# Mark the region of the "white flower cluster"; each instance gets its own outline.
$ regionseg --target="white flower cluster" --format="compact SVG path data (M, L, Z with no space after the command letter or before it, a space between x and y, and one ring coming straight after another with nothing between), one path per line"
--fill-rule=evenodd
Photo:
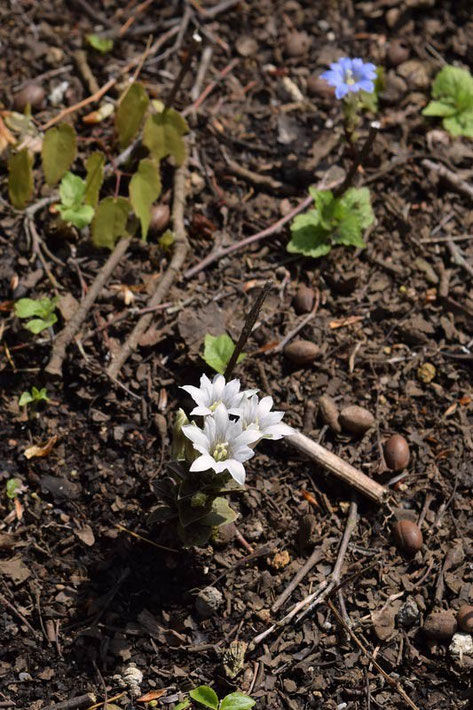
M207 375L202 375L199 388L191 385L182 387L193 399L197 406L191 411L191 415L199 415L204 417L203 430L194 423L182 426L182 431L186 437L192 441L195 450L200 454L191 464L190 471L204 471L212 469L217 473L227 471L241 486L245 483L245 469L243 464L254 455L254 447L262 438L278 439L295 432L292 428L282 422L283 412L271 411L273 404L272 397L268 396L259 399L255 390L240 391L241 383L237 378L226 383L224 375L216 375L211 382Z

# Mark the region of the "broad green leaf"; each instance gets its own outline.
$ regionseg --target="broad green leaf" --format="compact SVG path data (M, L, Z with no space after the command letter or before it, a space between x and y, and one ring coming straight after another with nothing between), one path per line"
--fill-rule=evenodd
M202 505L199 506L193 505L194 496L189 496L178 501L178 507L179 521L183 528L187 528L188 526L201 520L211 512L212 506L212 497L206 497L206 502Z
M204 361L218 373L223 374L230 359L233 353L235 346L231 338L226 334L215 336L206 333L204 341L204 352L203 357ZM241 353L238 357L237 362L241 362L246 356L246 353Z
M102 152L93 152L88 158L86 164L86 172L87 170L84 203L95 208L97 206L100 190L102 186L104 177L104 169L105 157Z
M433 99L422 112L424 116L438 116L443 118L443 126L451 135L473 137L473 78L469 71L456 67L447 65L440 70L433 83L432 90Z
M33 398L35 401L39 401L43 400L48 401L49 399L47 395L47 390L46 388L42 388L38 390L39 389L34 386L32 388L32 392Z
M39 333L55 324L57 321L57 316L53 313L48 316L49 317L43 318L33 319L24 325L25 328L34 334L39 334Z
M161 236L158 240L158 244L163 250L167 252L171 251L171 249L175 241L175 237L174 232L168 229Z
M8 188L10 200L13 206L19 209L23 208L31 198L33 191L33 155L25 148L17 153L12 153L8 161L9 178L8 183Z
M76 156L77 144L76 134L74 128L68 124L63 123L49 129L45 134L43 140L41 153L43 169L47 183L51 186L55 185L63 176L72 164Z
M345 218L346 214L355 214L359 222L360 228L363 230L370 226L374 221L374 216L371 205L369 188L349 188L337 201L337 205L334 211L334 217L340 221Z
M438 100L433 100L423 109L422 113L424 116L443 117L449 117L455 115L457 109L453 104Z
M463 136L469 138L473 138L473 111L464 111L464 112L455 116L449 117L443 119L443 126L452 136Z
M174 710L187 710L188 707L189 709L190 704L190 700L187 698L181 702L177 705L175 706Z
M126 228L128 215L130 210L130 204L128 200L122 197L107 197L100 201L97 207L92 225L92 241L96 247L105 247L113 250L118 239L127 234Z
M365 248L366 245L362 237L362 229L358 218L354 212L346 215L344 219L339 224L333 239L334 243L361 248Z
M147 93L142 84L135 82L127 89L121 99L116 113L115 124L120 147L124 148L128 146L140 128L141 124L149 103L149 98Z
M18 489L21 488L22 483L20 479L14 478L10 478L6 483L6 491L7 497L11 499L15 499L18 493Z
M86 40L91 47L96 50L103 54L109 52L113 47L113 40L106 38L101 37L96 34L86 34Z
M256 703L256 701L240 692L233 692L226 696L222 701L220 706L220 710L248 710L253 707Z
M33 316L43 316L45 313L46 300L50 304L50 299L40 299L36 300L27 298L17 300L14 306L15 315L20 318L29 318Z
M74 226L79 230L90 224L94 216L94 208L89 205L80 205L75 207L65 208L58 204L58 210L63 221Z
M311 223L314 224L318 223L326 230L331 230L331 222L335 200L333 193L329 190L318 190L312 186L309 191L314 200L314 207L317 214L317 221L312 212L297 216L302 217L310 213L311 217ZM299 224L303 224L301 220Z
M291 253L298 253L315 258L320 257L329 253L331 248L330 232L319 224L320 214L315 210L311 210L306 213L297 216L291 225L291 230L292 236L290 241L287 246L287 250Z
M200 520L200 524L216 527L233 522L237 519L238 515L230 506L225 498L221 497L218 497L213 500L211 511L205 517Z
M200 547L205 546L209 540L212 532L212 528L208 526L203 526L196 523L184 528L179 522L176 527L179 536L183 544L183 548Z
M183 135L187 134L189 129L186 121L178 112L171 108L149 116L145 124L143 131L143 142L150 152L155 160L159 161L164 158L170 155L174 157L177 166L182 164L186 156L186 144L182 137Z
M86 185L85 181L80 177L70 172L66 172L61 181L59 189L59 192L61 200L61 206L66 207L70 207L79 206L83 199L85 193Z
M194 689L189 692L190 697L197 702L206 707L218 710L218 697L214 690L207 686L201 686Z
M25 406L30 403L33 402L33 397L31 393L27 391L23 392L19 399L19 406Z
M159 172L159 166L152 160L148 159L144 159L139 162L138 170L131 179L129 187L130 201L136 216L140 219L142 236L144 242L146 239L151 217L151 206L161 193L161 182Z

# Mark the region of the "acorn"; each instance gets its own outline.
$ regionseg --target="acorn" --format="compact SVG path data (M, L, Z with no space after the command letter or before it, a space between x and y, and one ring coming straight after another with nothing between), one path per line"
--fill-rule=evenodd
M467 633L473 633L473 606L467 604L463 604L459 609L457 615L457 620L459 628L463 631Z
M319 409L321 418L324 424L327 424L334 432L339 434L342 430L339 421L339 410L334 400L329 395L325 394L319 398Z
M343 429L351 433L358 435L362 435L375 424L375 417L366 409L356 405L351 405L342 410L339 417L339 421Z
M284 349L284 354L286 358L296 365L302 366L311 364L315 359L319 352L318 346L314 343L307 340L300 339L288 344Z
M422 532L416 523L406 519L403 519L396 522L393 529L393 533L398 547L404 552L409 555L413 555L422 548L423 540Z
M424 623L423 628L424 633L429 639L440 641L446 641L450 640L457 630L457 621L451 611L441 611L429 614Z
M152 207L151 214L151 218L149 228L151 233L159 233L163 231L168 225L170 220L170 210L168 205L164 204L157 204Z
M303 284L301 284L298 288L293 300L293 304L296 314L300 315L306 313L308 313L312 310L315 298L315 294L313 289Z
M14 95L14 107L17 112L23 113L28 105L31 107L31 110L40 109L43 105L45 97L45 90L37 84L32 83L28 83L18 92Z
M387 466L394 472L400 472L407 467L410 459L410 453L408 444L405 438L398 434L393 434L384 445L384 454Z

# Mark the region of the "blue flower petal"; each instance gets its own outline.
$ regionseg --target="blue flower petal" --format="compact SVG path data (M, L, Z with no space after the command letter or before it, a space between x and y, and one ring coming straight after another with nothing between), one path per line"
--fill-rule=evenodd
M358 82L357 86L359 86L359 89L366 92L371 93L375 92L374 91L374 82L368 79L363 79Z
M336 87L335 91L335 95L337 99L341 99L345 97L350 90L350 87L346 84L341 84Z

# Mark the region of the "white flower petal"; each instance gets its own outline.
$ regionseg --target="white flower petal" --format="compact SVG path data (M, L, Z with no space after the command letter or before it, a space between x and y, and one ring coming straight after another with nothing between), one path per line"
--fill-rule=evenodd
M214 460L212 456L208 455L202 455L195 460L190 467L190 471L196 471L196 472L209 470L210 469L215 469L216 462Z
M244 467L241 462L231 459L224 463L226 464L226 468L234 480L241 485L244 485L246 475Z

